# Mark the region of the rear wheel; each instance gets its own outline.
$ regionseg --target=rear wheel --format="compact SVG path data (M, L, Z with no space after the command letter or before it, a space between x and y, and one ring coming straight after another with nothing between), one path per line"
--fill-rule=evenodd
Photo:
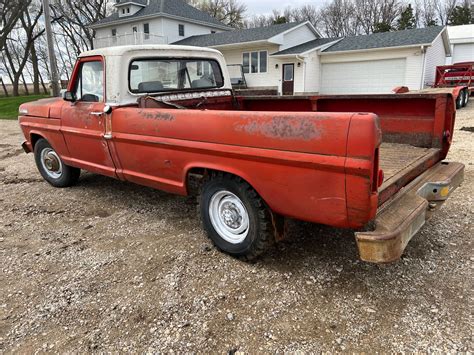
M45 180L53 186L58 187L66 187L71 186L78 181L80 174L80 169L68 166L64 163L57 153L45 139L39 139L34 146L34 154L37 167L40 173Z
M464 97L463 106L464 108L467 104L469 100L469 94L470 94L468 89L466 89L468 88L464 89Z
M461 90L458 95L457 99L456 100L456 109L461 109L463 107L464 97L464 90Z
M274 241L274 229L271 219L271 212L257 193L248 183L237 177L229 174L217 173L204 183L200 199L200 212L203 225L208 235L218 249L234 256L249 260L256 258L271 246Z

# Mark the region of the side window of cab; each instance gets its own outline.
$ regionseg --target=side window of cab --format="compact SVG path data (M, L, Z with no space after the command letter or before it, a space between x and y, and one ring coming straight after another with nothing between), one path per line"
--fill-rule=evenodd
M75 86L74 94L77 101L86 102L99 102L103 101L104 89L103 76L103 63L100 61L89 61L81 63Z

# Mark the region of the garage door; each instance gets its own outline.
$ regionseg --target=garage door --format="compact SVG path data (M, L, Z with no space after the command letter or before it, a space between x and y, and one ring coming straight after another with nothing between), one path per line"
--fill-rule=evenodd
M326 94L353 93L390 93L393 88L397 86L401 86L405 84L405 73L406 59L391 59L389 60L383 60L331 63L323 63L321 68L322 72L321 81L321 93Z
M474 44L470 43L465 43L467 44L455 44L454 47L454 51L453 56L452 63L464 62L469 61L474 61Z

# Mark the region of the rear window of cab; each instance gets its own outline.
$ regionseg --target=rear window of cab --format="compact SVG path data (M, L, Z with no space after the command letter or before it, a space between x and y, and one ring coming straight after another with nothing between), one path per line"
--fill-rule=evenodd
M218 62L212 59L198 58L146 58L132 60L129 66L129 90L133 93L152 93L209 89L219 88L224 85L222 72Z

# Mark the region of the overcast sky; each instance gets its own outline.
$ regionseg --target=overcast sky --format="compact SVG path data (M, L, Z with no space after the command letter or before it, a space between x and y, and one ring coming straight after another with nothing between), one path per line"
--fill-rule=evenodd
M326 1L322 0L283 0L279 1L271 0L241 0L247 7L247 15L250 16L262 14L266 14L271 13L273 9L278 9L282 11L289 6L295 7L306 4L310 4L314 5L318 7Z

